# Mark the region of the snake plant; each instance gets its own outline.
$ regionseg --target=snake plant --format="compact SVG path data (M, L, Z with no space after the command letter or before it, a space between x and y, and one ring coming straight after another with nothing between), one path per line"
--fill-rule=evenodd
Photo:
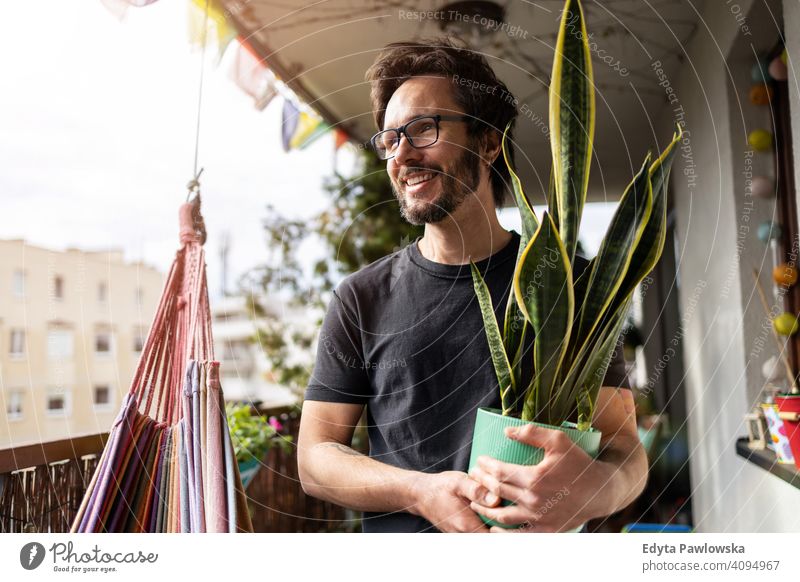
M513 280L513 292L509 296L502 329L497 321L487 286L473 262L470 269L500 390L502 413L558 426L577 409L579 429L589 430L596 399L636 288L660 259L666 236L666 193L669 173L676 147L682 136L680 125L663 153L654 161L649 154L625 190L598 253L579 278L573 279L573 264L588 186L595 125L595 101L593 75L585 20L579 0L566 0L557 40L549 92L549 117L552 164L547 210L538 220L511 164L506 139L510 124L502 138L502 151L510 173L514 197L521 216L521 239ZM522 366L526 334L533 334L533 378L523 387Z

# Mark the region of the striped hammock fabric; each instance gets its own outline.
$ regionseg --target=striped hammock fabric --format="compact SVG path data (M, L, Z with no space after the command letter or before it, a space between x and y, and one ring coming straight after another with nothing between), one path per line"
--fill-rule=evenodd
M111 429L110 436L71 529L72 532L221 532L253 531L227 424L218 363L214 358L203 242L205 238L198 197L180 209L181 246L171 267L160 302L129 391Z

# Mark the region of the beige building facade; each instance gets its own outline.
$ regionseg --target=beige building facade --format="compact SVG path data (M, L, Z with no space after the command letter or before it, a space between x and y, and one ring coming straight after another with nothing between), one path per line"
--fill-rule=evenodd
M24 444L42 442L108 431L128 388L162 290L164 276L154 268L138 263L125 262L121 250L88 252L75 249L55 251L30 245L21 240L0 240L0 449Z

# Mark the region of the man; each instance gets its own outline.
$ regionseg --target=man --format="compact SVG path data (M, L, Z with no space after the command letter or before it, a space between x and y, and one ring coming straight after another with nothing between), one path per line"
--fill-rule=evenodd
M506 436L546 449L546 459L536 467L520 467L481 457L479 468L466 475L476 409L482 406L499 407L499 393L468 264L472 258L487 281L500 322L508 299L520 235L501 228L496 215L508 177L501 153L501 131L516 114L513 98L483 57L441 39L425 43L389 44L368 73L378 133L371 142L380 156L387 160L387 171L404 217L413 224L425 224L424 236L407 247L350 275L336 288L321 330L316 365L305 396L299 439L298 463L303 488L308 494L364 512L363 529L367 532L404 531L489 532L477 512L504 524L524 524L518 531L565 531L593 518L608 515L632 502L646 484L647 462L637 436L632 395L628 389L622 360L616 353L598 397L594 426L603 432L602 453L594 461L558 431L529 426ZM369 457L350 449L353 431L366 405L370 446ZM514 500L514 506L502 506L500 499ZM530 344L524 362L533 362ZM580 258L575 269L582 270L587 262Z

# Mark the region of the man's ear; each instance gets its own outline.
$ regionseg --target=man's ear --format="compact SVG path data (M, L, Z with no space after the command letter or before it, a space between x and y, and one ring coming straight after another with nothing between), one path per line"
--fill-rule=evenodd
M495 131L489 131L484 136L482 140L482 147L481 156L485 164L490 167L501 153L501 138L499 132Z

